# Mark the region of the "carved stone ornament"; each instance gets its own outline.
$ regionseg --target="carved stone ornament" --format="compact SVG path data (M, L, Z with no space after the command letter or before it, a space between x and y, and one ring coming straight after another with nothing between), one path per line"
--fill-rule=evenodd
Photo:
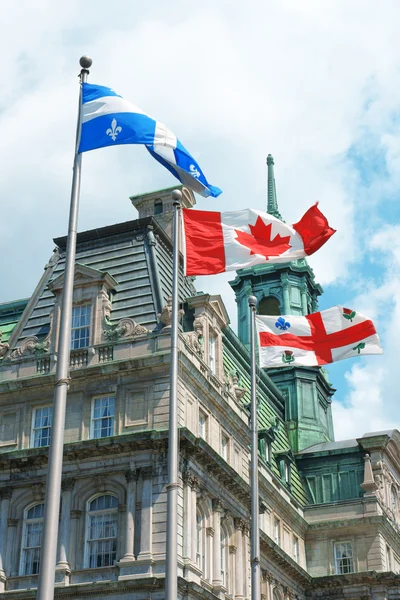
M1 330L0 333L0 357L3 357L7 352L9 348L9 344L5 342L1 342L2 336L3 334Z
M131 318L125 318L121 319L117 324L113 324L105 317L103 320L104 327L103 332L103 336L107 341L112 342L118 342L121 337L135 337L148 334L149 330L143 326L137 323Z
M185 333L185 338L189 345L194 351L197 355L198 354L202 359L204 355L204 350L203 345L204 341L203 334L203 320L199 318L196 318L193 323L194 331Z
M163 325L162 329L167 329L171 328L172 318L172 297L168 297L167 304L163 307L162 312L157 315L159 320ZM178 318L180 322L184 313L184 310L178 310Z
M103 289L100 294L102 303L102 306L103 318L108 319L109 319L111 314L112 304L108 295Z
M239 383L239 379L238 375L236 371L232 371L228 376L227 380L226 384L227 382L228 391L233 394L236 398L238 400L242 399L246 392L246 389L240 386Z
M50 344L49 335L43 341L39 341L39 339L35 336L31 336L24 339L20 346L11 353L11 359L19 359L25 356L39 356L48 353Z

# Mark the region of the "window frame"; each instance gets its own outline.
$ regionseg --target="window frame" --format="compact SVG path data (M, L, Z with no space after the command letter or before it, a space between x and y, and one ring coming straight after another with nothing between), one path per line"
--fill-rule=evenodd
M217 336L215 332L209 329L208 351L209 357L209 367L212 375L217 376Z
M280 519L276 516L274 514L273 521L273 542L279 546L281 546L281 523Z
M20 576L35 576L39 574L40 567L41 553L41 549L42 539L40 540L41 542L39 546L26 546L25 542L27 534L27 525L35 523L41 523L42 527L41 528L40 536L44 535L43 534L44 506L44 502L36 502L31 504L24 510L23 521L20 556L19 571ZM26 554L29 550L33 550L39 548L38 569L37 573L26 573ZM43 506L43 517L36 517L28 519L27 515L31 509L37 506Z
M299 563L299 538L295 535L293 533L292 541L293 559L298 565Z
M220 454L223 459L228 463L229 463L230 457L230 436L223 430L221 430L220 447ZM226 442L224 445L224 441Z
M199 437L205 441L207 441L208 435L208 423L209 415L200 407L199 406L198 413L198 418L197 422L198 430L198 437ZM203 437L201 429L200 424L200 417L203 416L204 418L204 435Z
M90 439L100 439L113 436L116 434L115 429L116 421L115 412L116 404L115 399L116 401L115 393L111 393L109 394L105 394L93 397L91 403L90 426ZM113 421L112 424L113 431L110 435L102 436L95 437L94 433L95 431L95 422L100 421L107 418L112 418L110 417L101 417L95 418L94 416L95 404L97 400L101 400L104 398L114 398L114 413L112 416Z
M70 351L77 351L86 349L90 347L91 338L92 316L92 304L89 302L85 302L81 304L75 304L72 309L71 333L70 340ZM83 308L88 308L89 320L88 324L81 326L77 327L73 327L74 311ZM82 330L84 329L88 329L87 340L87 345L73 345L74 340L73 337L73 332ZM82 338L78 338L78 342L79 340Z
M52 428L53 410L53 404L44 404L46 405L41 405L33 407L32 414L31 428L30 443L30 448L45 448L49 447L51 439ZM45 408L49 408L51 413L51 421L50 426L36 428L35 426L36 414L38 410L41 410ZM45 445L35 445L35 432L44 429L50 429L49 438L49 443Z
M353 549L353 544L351 540L345 539L347 540L342 540L334 542L334 566L335 574L340 575L345 575L350 574L355 572L354 558ZM351 550L351 556L349 557L337 556L337 549L341 546L345 546L343 545L348 545ZM340 561L349 559L351 560L351 571L340 571Z
M112 568L117 560L118 550L118 514L119 500L116 494L109 492L102 492L93 496L86 502L85 525L84 550L84 568L89 569ZM91 527L91 517L94 516L93 513L101 514L110 513L115 514L115 529L116 535L113 537L95 538L91 539L89 536ZM91 549L93 542L99 541L102 540L115 540L115 557L111 565L91 566L91 557L92 559ZM95 511L90 509L90 506L94 501L103 496L108 496L114 498L116 501L116 506L109 509L104 509Z
M196 514L196 555L195 559L197 568L201 571L201 577L204 578L205 576L205 541L204 537L205 531L204 523L205 519L203 512L197 507Z

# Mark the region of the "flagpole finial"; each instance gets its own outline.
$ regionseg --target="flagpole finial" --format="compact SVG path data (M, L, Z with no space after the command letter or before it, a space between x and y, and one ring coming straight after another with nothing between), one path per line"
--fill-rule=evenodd
M174 191L173 189L171 196L174 204L180 204L182 197L182 193L179 189L175 189Z
M255 309L257 302L257 298L255 296L251 295L248 299L248 303L250 307L254 307Z
M92 64L92 60L90 57L86 56L82 56L79 62L81 67L86 70L90 68Z

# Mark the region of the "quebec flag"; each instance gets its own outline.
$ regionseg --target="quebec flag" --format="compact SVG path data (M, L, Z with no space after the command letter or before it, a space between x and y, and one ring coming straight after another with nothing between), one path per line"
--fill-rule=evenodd
M123 98L110 88L94 84L82 83L81 129L78 153L84 152L103 147L124 144L144 144L152 156L165 167L183 184L205 197L209 196L216 197L222 193L220 189L209 184L198 164L173 133L162 123L152 118L137 107Z

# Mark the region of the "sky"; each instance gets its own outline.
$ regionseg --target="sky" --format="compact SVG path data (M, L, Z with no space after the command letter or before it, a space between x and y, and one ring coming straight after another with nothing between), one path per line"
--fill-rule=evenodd
M397 395L397 341L400 337L400 43L398 32L400 5L396 0L387 0L379 5L369 0L248 0L205 0L201 2L113 0L112 7L105 0L59 3L43 0L1 1L0 39L2 92L0 99L0 257L0 303L31 295L54 248L52 238L66 234L78 99L79 56L86 54L94 59L88 81L109 86L164 123L179 137L201 166L209 182L224 190L219 199L198 199L197 207L205 210L262 209L266 206L266 155L273 154L279 207L286 222L293 223L316 201L338 233L309 261L325 291L320 303L320 310L338 304L349 306L374 320L384 346L384 355L343 361L328 368L335 389L333 412L337 440L361 436L367 432L400 428L400 413ZM176 180L140 147L122 146L84 154L79 225L80 231L133 219L137 216L128 196L172 186ZM234 295L228 283L233 274L197 279L197 289L221 294L236 327Z

